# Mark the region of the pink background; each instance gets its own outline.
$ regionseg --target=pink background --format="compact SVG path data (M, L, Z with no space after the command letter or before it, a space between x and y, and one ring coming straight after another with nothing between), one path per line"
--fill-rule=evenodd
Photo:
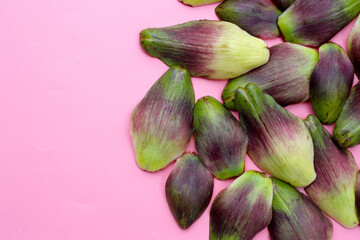
M209 208L198 221L185 231L178 227L167 206L164 191L165 182L174 164L157 173L149 174L136 167L129 131L129 118L132 110L151 86L167 69L163 63L146 55L139 46L138 35L141 30L150 27L162 27L197 19L216 19L214 11L215 5L193 8L187 7L174 0L140 0L136 1L94 0L38 0L26 1L16 0L0 2L0 219L0 240L97 240L142 239L153 240L208 239ZM220 99L221 92L227 81L212 81L193 77L196 99L207 94ZM334 240L359 239L360 227L348 231L334 222ZM287 107L291 111L304 119L311 110L309 102ZM333 40L345 47L347 36L354 21ZM215 181L214 196L232 181ZM359 165L360 161L360 145L351 149ZM256 240L269 239L266 229L255 237ZM247 158L246 169L256 169ZM282 40L268 41L270 46ZM188 150L195 150L192 141Z

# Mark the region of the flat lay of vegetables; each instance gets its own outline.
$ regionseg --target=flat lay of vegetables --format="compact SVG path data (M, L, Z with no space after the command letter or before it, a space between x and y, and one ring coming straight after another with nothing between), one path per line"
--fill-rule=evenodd
M167 179L164 191L170 212L181 229L189 229L204 214L209 214L209 233L201 239L220 240L251 240L262 230L267 229L271 240L333 240L333 221L348 229L359 227L360 207L360 175L356 160L350 149L360 143L360 86L355 77L360 77L360 0L241 0L179 0L179 4L183 4L194 10L202 5L212 4L218 20L194 20L183 23L146 28L139 32L139 44L146 55L167 65L168 69L153 85L133 110L130 119L130 130L135 156L135 161L140 169L149 172L157 172L175 161L172 171ZM194 96L193 78L202 78L208 81L228 80L221 96ZM343 48L330 39L357 18L347 40L347 48ZM313 114L300 118L289 111L286 107L307 101ZM213 196L214 181L231 180L229 186ZM284 40L269 47L264 39L280 38ZM259 171L247 170L247 155ZM187 149L193 135L196 152L190 153ZM332 133L326 125L334 124Z

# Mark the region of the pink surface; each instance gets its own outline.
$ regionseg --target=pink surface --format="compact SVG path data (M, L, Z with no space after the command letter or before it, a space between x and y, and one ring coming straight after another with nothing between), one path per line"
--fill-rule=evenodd
M216 19L214 12L215 5L193 8L182 5L175 0L138 1L92 0L34 0L30 1L13 0L0 2L0 176L0 240L103 240L136 239L159 240L208 239L209 208L191 228L183 232L177 225L167 206L164 191L165 182L174 164L159 172L152 174L144 172L136 166L129 131L129 118L132 110L151 86L167 69L163 63L146 55L141 49L138 42L138 33L146 27L161 27L198 19ZM219 98L226 81L212 81L193 77L196 99L207 94ZM334 240L359 240L360 227L348 230L334 222ZM303 118L312 111L309 102L287 107L290 111ZM333 40L345 47L347 37L353 22ZM232 181L215 181L214 196ZM360 145L351 149L359 165L360 161ZM269 239L268 232L264 230L256 236L256 240ZM256 169L247 158L246 169ZM268 41L270 46L282 40ZM196 150L192 141L189 150Z

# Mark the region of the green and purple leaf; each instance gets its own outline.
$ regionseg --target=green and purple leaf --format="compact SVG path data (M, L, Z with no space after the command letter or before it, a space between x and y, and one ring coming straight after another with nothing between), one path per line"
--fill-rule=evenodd
M273 192L272 213L272 219L268 227L269 232L272 240L301 240L305 239L328 240L332 239L333 226L331 221L307 196L292 186L276 178L272 178L274 188Z
M270 48L270 59L268 63L241 76L230 80L224 89L222 95L222 97L224 104L228 109L235 110L234 100L235 90L239 87L244 87L248 83L254 83L266 93L272 96L280 105L285 106L287 105L305 101L309 99L309 82L310 76L318 60L318 53L316 50L299 45L290 43L280 43Z
M276 103L272 97L262 92L260 88L250 82L243 88L237 88L235 95L235 104L242 124L249 138L248 151L250 157L257 167L275 177L276 177L297 187L305 187L315 180L316 176L313 163L313 145L310 134L303 121Z
M272 214L271 207L273 195L273 186L271 180L266 174L254 171L248 171L239 177L230 185L216 196L210 210L210 240L251 240L255 235L266 227L270 223Z
M317 47L324 43L329 41L333 37L356 17L360 10L360 0L297 0L278 18L278 24L286 42L290 42Z
M209 96L199 99L195 105L194 112L194 132L195 144L197 151L204 163L216 178L221 179L226 179L238 176L244 172L245 160L245 155L247 150L248 138L237 119L233 116L231 112L224 107L219 101Z
M209 171L202 162L199 156L190 153L186 153L177 160L173 169L167 180L165 189L167 201L172 214L179 225L182 229L186 229L196 221L203 213L209 204L212 196L214 182L213 177Z
M314 161L317 177L315 181L304 189L308 195L316 205L331 217L345 227L350 228L357 226L359 222L357 215L355 203L355 194L357 182L357 176L359 171L353 156L350 152L345 149L340 148L320 122L314 115L310 115L306 118L305 123L309 130L314 143Z
M327 124L331 124L335 122L339 115L346 101L352 87L354 76L354 69L352 63L343 49L338 45L334 43L325 43L319 49L319 61L315 67L310 79L310 96L313 109L315 114L322 123Z
M163 168L178 157L181 156L187 147L193 132L193 112L195 99L194 92L190 76L187 70L176 66L174 66L167 71L151 88L146 95L135 108L131 114L130 129L137 164L141 169L152 172L159 170Z
M360 143L360 107L359 109L360 103L360 83L357 83L352 89L348 98L345 103L339 116L335 124L333 135L336 140L341 147L347 148L352 147Z
M226 0L217 6L215 10L217 15L220 20L231 22L237 25L242 29L246 31L250 34L256 37L263 38L274 38L279 36L279 29L277 25L277 20L281 13L281 11L269 0Z
M223 21L218 21L202 20L200 21L191 21L186 23L168 27L160 28L151 28L141 31L140 36L140 43L144 50L150 55L158 58L169 66L178 65L187 69L192 76L203 77L213 79L226 79L238 76L264 64L269 60L269 51L266 44L263 40L253 37L234 24Z

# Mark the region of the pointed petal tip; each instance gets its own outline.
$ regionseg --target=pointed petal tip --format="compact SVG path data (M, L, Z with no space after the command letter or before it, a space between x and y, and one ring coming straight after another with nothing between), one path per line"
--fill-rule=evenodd
M246 91L250 94L248 95L256 95L263 94L262 90L255 84L253 83L247 83L245 86Z
M259 88L259 87L252 83L248 83L243 87L238 87L235 91L235 97L236 95L243 96L241 95L251 96L261 94L262 92Z
M305 119L304 121L306 126L309 128L307 129L312 129L317 127L317 126L321 125L320 121L319 120L315 115L311 114L309 114Z
M151 33L151 29L149 28L147 29L142 30L139 34L139 38L140 44L142 48L145 52L148 52L147 46L151 40L152 37Z

